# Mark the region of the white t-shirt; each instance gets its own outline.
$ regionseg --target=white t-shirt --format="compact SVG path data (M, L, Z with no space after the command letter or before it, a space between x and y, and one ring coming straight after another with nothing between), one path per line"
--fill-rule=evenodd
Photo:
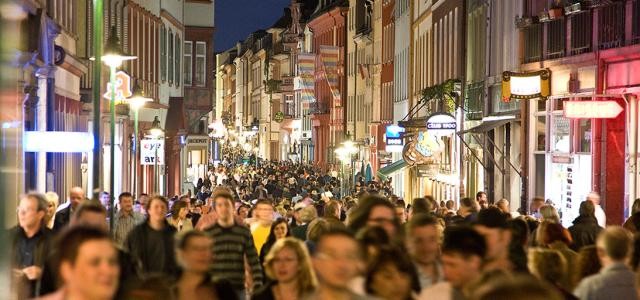
M595 205L595 216L597 220L598 225L604 228L605 226L606 228L606 215L603 209L600 205Z

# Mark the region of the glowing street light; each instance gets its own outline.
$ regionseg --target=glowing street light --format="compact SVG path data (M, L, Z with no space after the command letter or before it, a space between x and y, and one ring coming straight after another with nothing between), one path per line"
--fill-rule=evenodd
M145 97L144 92L140 86L136 84L133 91L133 95L127 99L129 106L134 112L134 135L133 152L134 160L133 187L132 193L137 196L137 181L138 161L137 163L138 155L138 149L139 141L138 137L139 127L139 110L148 102L152 102L154 99Z
M154 120L151 127L148 132L150 134L147 136L155 140L164 139L164 130L160 127L160 122L157 116L155 116ZM159 192L158 185L159 187L159 183L158 160L158 146L156 143L155 148L154 171L154 187L155 193Z

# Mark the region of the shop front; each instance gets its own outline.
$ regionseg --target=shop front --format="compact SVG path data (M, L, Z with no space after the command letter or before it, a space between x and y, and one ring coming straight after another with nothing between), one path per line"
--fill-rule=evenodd
M186 181L196 186L199 179L202 178L203 180L207 177L208 165L209 141L209 136L205 135L189 135L186 139L186 144L183 152L185 156L185 167Z

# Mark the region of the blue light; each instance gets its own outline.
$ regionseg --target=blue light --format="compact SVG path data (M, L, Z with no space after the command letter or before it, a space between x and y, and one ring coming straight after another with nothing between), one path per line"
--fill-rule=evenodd
M86 132L72 132L50 131L25 131L23 134L23 148L24 152L41 152L64 153L74 153L91 152L94 147L93 134Z
M399 138L401 137L401 133L403 133L405 132L405 128L397 125L390 125L386 127L386 137L389 138Z

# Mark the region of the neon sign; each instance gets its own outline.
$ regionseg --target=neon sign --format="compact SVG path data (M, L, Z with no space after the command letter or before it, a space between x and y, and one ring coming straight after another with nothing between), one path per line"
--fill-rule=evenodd
M564 103L564 115L566 118L579 119L595 119L616 118L624 109L615 101L568 101Z

